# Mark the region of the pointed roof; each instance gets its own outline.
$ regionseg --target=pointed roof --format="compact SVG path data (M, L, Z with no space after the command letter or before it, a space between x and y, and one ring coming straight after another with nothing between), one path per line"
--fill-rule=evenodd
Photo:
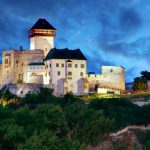
M33 26L29 31L35 29L45 29L52 30L56 30L46 19L42 18L40 18Z
M82 60L87 60L83 54L80 49L72 50L66 49L68 48L64 49L58 49L54 48L50 50L50 51L45 58L44 61L51 59L67 59Z

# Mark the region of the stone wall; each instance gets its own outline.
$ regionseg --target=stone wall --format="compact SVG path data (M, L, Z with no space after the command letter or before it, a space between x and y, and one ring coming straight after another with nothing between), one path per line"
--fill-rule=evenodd
M14 94L20 97L24 97L26 94L31 93L38 93L40 91L40 87L42 87L42 85L37 84L39 85L35 84L10 84L8 88L9 91Z
M28 64L32 62L38 62L43 60L44 56L44 52L41 50L32 50L34 51L28 50L6 50L8 51L3 51L2 64L2 73L3 71L2 80L2 84L13 83L13 84L18 83L18 81L23 83L27 83L27 74Z

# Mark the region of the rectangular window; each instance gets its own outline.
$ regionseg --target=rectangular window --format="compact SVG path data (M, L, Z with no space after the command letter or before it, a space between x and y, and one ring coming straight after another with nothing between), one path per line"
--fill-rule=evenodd
M60 75L60 71L59 72L58 70L57 75Z
M49 65L50 67L51 69L51 64Z
M78 68L78 64L75 64L75 68Z
M84 68L84 64L81 64L81 68Z
M36 76L36 73L32 73L32 76Z
M56 63L56 67L59 67L59 65L60 64Z
M71 76L72 74L72 72L68 72L68 76Z
M68 68L71 68L72 66L73 65L69 63L68 66Z
M80 72L80 76L83 76L83 72Z
M45 69L48 68L48 65L45 65Z
M5 59L5 64L8 64L8 59Z
M64 64L61 64L61 67L64 67Z

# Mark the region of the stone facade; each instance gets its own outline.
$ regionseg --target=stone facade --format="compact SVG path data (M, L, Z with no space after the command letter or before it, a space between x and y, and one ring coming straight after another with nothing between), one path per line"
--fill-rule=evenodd
M28 67L29 63L34 62L43 61L41 60L45 57L44 56L43 50L33 50L35 51L27 50L6 50L8 51L3 51L2 56L2 79L1 84L14 83L12 84L21 83L27 83L28 79L27 73L28 69Z
M120 94L125 88L125 71L123 67L111 66L102 66L102 73L98 75L94 74L87 74L87 60L79 49L73 50L63 49L57 50L59 49L54 48L54 41L55 33L56 29L52 26L44 19L39 19L35 25L29 30L30 46L30 50L9 50L3 51L2 56L2 63L0 66L0 79L1 87L5 85L11 84L11 91L19 95L20 91L25 91L24 96L31 88L30 87L42 85L53 89L55 95L63 95L68 92L72 92L76 95L84 95L90 92L107 93L113 93ZM34 88L35 92L38 89Z
M87 79L89 82L90 88L90 92L94 92L96 91L98 93L104 93L104 94L108 93L112 93L119 94L123 91L125 90L125 69L123 67L115 66L102 66L101 74L97 75L98 74L89 74L87 75Z

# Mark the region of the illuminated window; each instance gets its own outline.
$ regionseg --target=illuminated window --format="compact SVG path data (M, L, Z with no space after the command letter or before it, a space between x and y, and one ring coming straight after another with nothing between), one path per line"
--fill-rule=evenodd
M84 64L81 64L81 68L84 68Z
M60 71L59 72L58 70L57 75L60 75Z
M75 64L75 68L78 68L78 64Z
M83 72L80 72L80 76L83 76Z
M64 64L61 64L61 67L64 67Z
M56 67L59 67L59 65L60 64L56 63Z
M72 74L72 72L68 72L68 75L71 76Z
M47 77L47 73L45 73L45 77Z
M68 66L70 69L72 66L72 64L69 63Z

